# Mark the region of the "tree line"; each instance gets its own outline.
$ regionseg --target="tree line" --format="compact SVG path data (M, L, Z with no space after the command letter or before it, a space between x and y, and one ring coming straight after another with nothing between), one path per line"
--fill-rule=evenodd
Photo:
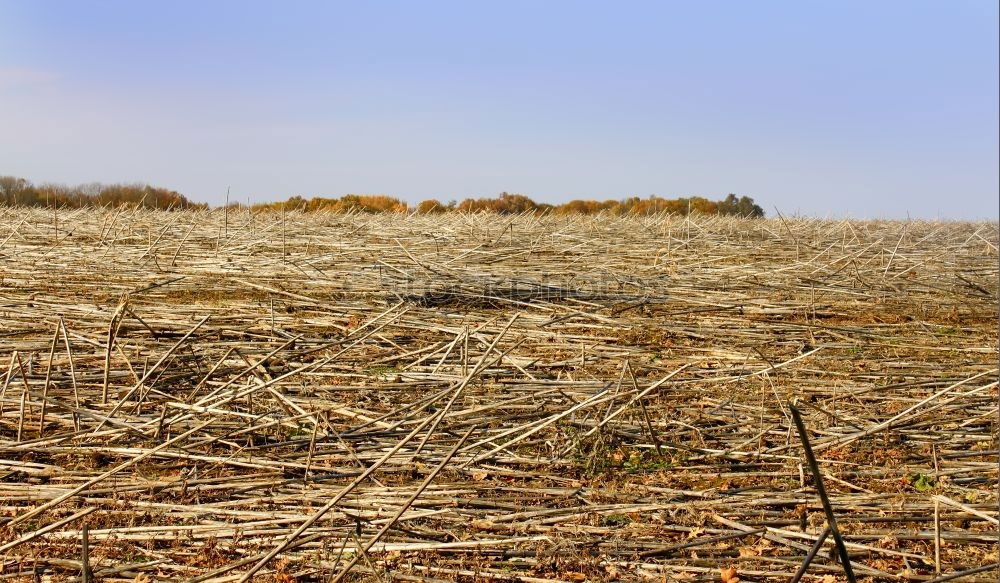
M436 199L425 200L413 207L401 199L392 196L348 194L337 198L295 196L283 201L250 205L253 210L280 210L383 213L389 212L402 213L435 214L453 212L493 212L501 214L517 214L528 213L566 215L606 213L616 215L641 215L665 213L684 215L693 213L751 217L764 217L764 210L750 197L730 194L721 200L712 200L702 197L665 198L657 196L642 197L634 196L619 200L575 200L561 204L538 203L524 195L505 192L494 198L471 198L443 203ZM125 206L162 209L208 208L207 204L194 202L176 191L144 184L106 184L94 183L76 186L68 186L48 183L35 185L25 179L12 176L0 176L0 204L15 206L34 206L78 208L92 206ZM239 203L230 203L234 207L245 207Z
M591 200L575 200L561 204L538 203L524 195L503 192L497 198L472 198L444 203L436 199L425 200L413 207L395 197L380 195L348 195L338 198L315 197L308 200L298 195L284 201L252 205L254 209L349 212L353 211L373 213L392 212L415 212L419 214L436 214L452 212L493 212L501 214L516 214L529 213L562 215L607 213L617 215L642 215L664 213L684 215L692 213L701 214L715 214L756 218L764 216L764 210L750 197L730 194L721 200L712 200L702 197L665 198L652 196L646 198L630 197L620 200L595 201Z
M36 185L25 179L12 176L0 176L0 204L15 206L33 206L78 208L96 206L130 206L163 209L208 208L207 204L193 202L176 191L144 184L109 184L93 183L75 186L47 183Z

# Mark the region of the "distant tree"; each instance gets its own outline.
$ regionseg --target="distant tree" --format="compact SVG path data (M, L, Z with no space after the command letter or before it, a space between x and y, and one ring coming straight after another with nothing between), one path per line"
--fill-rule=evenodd
M765 216L762 208L756 204L752 198L745 196L737 198L735 194L730 193L724 200L718 203L719 214L733 215L751 218L757 218Z
M5 204L11 205L18 204L24 204L23 195L30 185L25 179L12 176L0 176L0 200Z
M437 199L430 199L420 202L417 208L417 212L420 214L437 214L446 212L449 210L446 206L441 204Z
M737 211L736 214L743 217L752 218L759 218L764 216L765 214L763 209L753 201L753 199L747 196L742 196L739 200L736 206Z
M534 211L538 211L538 204L533 201L525 195L502 192L498 198L491 199L487 198L473 199L469 198L464 200L456 207L458 211L469 212L475 212L486 211L495 212L501 214L517 214Z

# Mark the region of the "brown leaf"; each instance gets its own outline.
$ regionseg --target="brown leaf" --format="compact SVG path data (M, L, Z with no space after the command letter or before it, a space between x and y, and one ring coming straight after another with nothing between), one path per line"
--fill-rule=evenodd
M730 567L721 569L721 583L739 583L740 579L737 575L737 571L735 567Z

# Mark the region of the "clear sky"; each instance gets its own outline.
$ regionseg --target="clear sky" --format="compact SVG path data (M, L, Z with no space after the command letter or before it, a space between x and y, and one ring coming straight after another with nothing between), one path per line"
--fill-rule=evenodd
M641 195L721 197L730 192L753 196L766 210L826 216L996 218L998 214L998 41L997 0L901 1L571 1L437 2L70 1L0 0L0 171L39 182L142 181L175 189L196 200L219 203L230 185L235 200L262 201L301 195L392 194L414 202L431 196L445 200L517 191L546 202Z

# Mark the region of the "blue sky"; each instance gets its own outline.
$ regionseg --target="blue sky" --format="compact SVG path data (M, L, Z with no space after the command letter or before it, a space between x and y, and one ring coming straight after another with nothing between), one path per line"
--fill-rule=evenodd
M445 200L517 191L547 202L651 195L721 197L730 192L752 196L767 210L823 216L993 218L998 216L998 66L998 6L995 0L836 2L809 1L506 2L145 2L0 0L0 171L40 182L141 181L174 188L197 200L219 203L230 185L234 199L260 201L297 195L392 194L414 202L431 196Z

